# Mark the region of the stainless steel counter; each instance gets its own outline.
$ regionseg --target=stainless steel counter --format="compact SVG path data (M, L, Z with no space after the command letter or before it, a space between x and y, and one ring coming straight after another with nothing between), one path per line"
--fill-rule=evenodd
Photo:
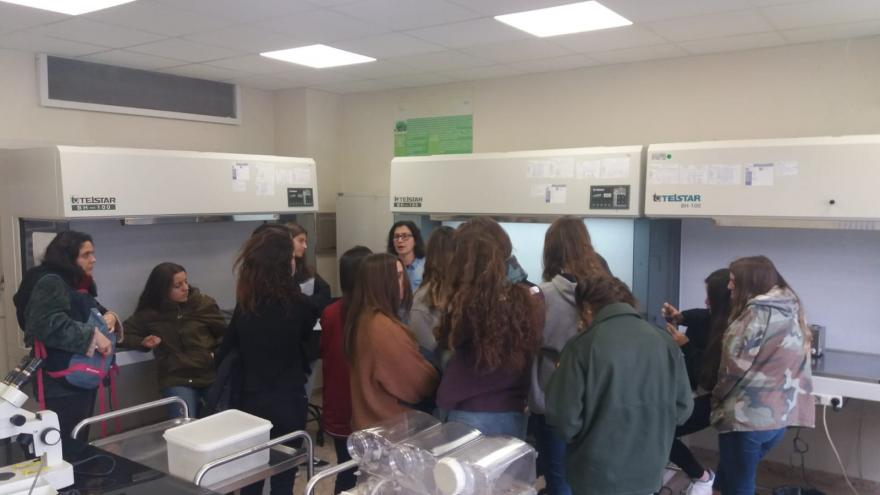
M823 356L817 360L813 367L813 377L814 393L880 402L880 355L836 350L825 350Z

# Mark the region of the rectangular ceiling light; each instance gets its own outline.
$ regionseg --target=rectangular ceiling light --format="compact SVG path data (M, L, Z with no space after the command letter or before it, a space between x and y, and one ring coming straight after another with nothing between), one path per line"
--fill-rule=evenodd
M327 46L320 44L261 53L262 56L315 68L325 68L356 64L375 61L377 59Z
M5 3L9 3L71 15L78 15L108 8L132 2L133 0L0 0Z
M590 31L630 25L632 22L595 1L582 2L503 15L495 16L496 20L539 37L546 37Z

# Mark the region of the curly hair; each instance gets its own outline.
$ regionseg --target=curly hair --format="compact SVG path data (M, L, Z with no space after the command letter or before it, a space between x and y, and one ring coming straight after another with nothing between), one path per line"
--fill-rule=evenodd
M260 306L264 304L278 304L288 313L292 310L294 303L304 297L293 277L291 262L293 255L293 243L288 229L267 228L255 233L244 243L234 265L237 274L236 295L237 304L245 311L257 314Z
M521 370L528 366L537 351L541 341L540 319L544 316L537 303L524 286L510 283L506 277L506 257L491 234L479 229L456 230L454 257L458 262L450 266L451 286L447 307L435 332L440 350L453 350L464 347L471 347L474 352L476 369L488 373L503 367L508 369Z
M431 233L427 247L423 277L421 287L425 287L427 305L431 310L443 306L443 293L450 277L449 272L451 263L454 259L454 239L455 229L447 226L440 226Z
M388 232L387 241L387 253L397 256L397 252L394 243L394 231L401 227L405 227L410 230L414 240L414 248L413 253L416 258L425 258L425 244L420 230L414 222L407 220L402 220L394 223Z
M591 273L606 271L592 245L589 233L582 219L570 216L565 216L555 220L548 229L545 235L543 254L543 280L548 282L561 273L571 274L577 281Z

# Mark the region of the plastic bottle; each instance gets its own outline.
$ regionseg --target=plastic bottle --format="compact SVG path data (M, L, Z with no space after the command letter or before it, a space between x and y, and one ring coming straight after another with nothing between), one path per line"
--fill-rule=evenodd
M402 415L383 422L374 427L354 432L349 436L347 444L348 450L352 458L358 462L360 469L373 474L391 475L391 467L390 454L393 446L407 439L420 432L439 426L440 422L431 415L418 411L413 410L407 412Z
M439 459L462 448L481 437L480 431L461 423L449 422L422 432L401 443L394 447L391 453L391 463L394 477L400 484L420 493L431 494L436 492L433 472L436 464Z
M495 437L482 437L450 455L439 460L433 470L437 491L443 495L528 495L537 493L534 488L536 452L533 448L521 440L510 437L499 436Z

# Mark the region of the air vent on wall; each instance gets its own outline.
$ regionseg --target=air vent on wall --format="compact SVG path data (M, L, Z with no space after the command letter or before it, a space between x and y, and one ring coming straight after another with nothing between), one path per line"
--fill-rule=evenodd
M39 55L41 102L43 106L189 120L229 124L240 124L238 88L233 84L95 63L44 55Z

